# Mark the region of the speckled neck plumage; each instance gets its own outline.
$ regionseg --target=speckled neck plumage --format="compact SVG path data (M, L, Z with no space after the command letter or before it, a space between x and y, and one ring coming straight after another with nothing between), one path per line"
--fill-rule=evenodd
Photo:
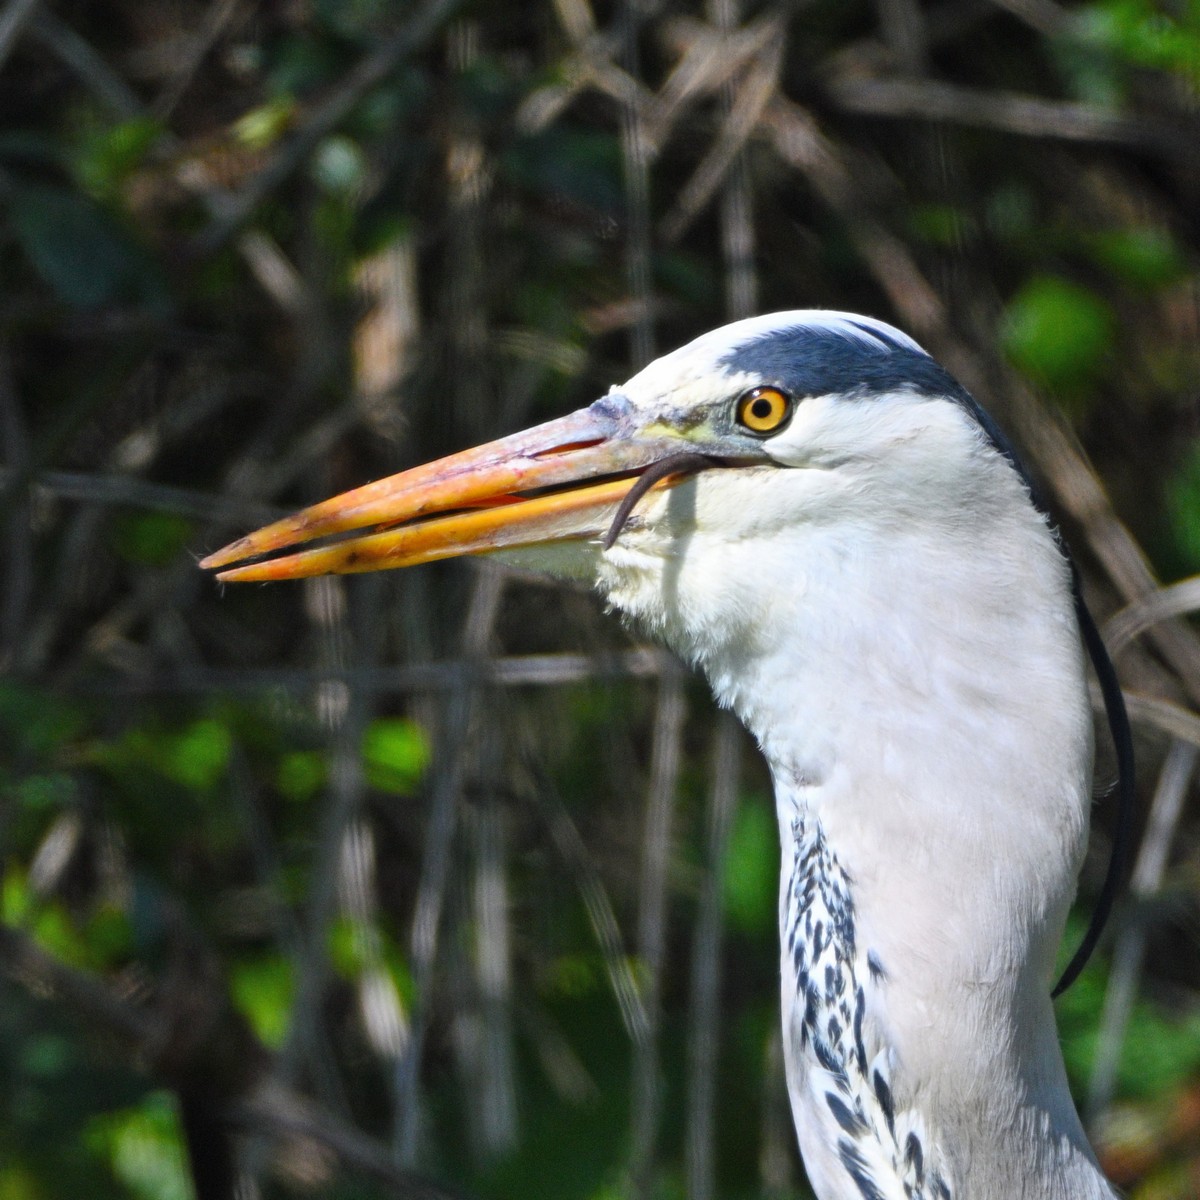
M906 1200L951 1200L955 1193L943 1173L938 1147L911 1114L896 1112L890 1079L895 1055L883 1045L868 1059L866 1028L867 992L886 988L887 970L873 950L857 945L852 883L827 841L819 820L811 813L797 812L790 821L791 860L785 863L781 914L785 1034L800 1053L787 1056L796 1066L789 1081L794 1101L813 1111L823 1142L835 1149L837 1164L845 1174L846 1194L858 1193L865 1200L881 1200L899 1189Z

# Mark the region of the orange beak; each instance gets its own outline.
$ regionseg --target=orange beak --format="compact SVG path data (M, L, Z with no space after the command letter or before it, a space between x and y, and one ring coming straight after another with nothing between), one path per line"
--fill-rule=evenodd
M237 540L201 561L200 567L220 570L221 581L265 581L391 569L451 557L566 540L595 540L619 530L621 502L652 487L671 486L681 474L705 464L699 456L678 454L687 445L667 434L649 437L637 434L625 398L613 394L574 414L366 485L320 503ZM357 536L247 564L235 565L339 534L362 530ZM653 468L679 463L678 472Z

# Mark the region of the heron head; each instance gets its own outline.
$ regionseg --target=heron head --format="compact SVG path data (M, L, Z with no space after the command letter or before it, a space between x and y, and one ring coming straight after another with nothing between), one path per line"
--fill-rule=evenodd
M241 538L203 561L225 581L261 581L389 569L465 554L492 554L536 571L595 582L617 608L637 616L685 651L691 627L770 628L749 580L769 579L769 565L801 582L804 548L816 538L838 539L852 555L870 542L928 527L935 543L959 532L970 539L990 506L1030 508L1025 487L998 432L965 391L909 337L878 320L839 312L797 311L757 317L719 328L656 360L585 409L517 434L358 488Z
M1007 453L990 423L953 379L905 334L871 318L823 311L798 311L753 318L717 329L654 362L587 408L512 436L355 489L239 539L202 561L227 581L271 580L388 569L464 554L501 554L554 573L585 577L602 573L605 554L619 563L624 545L650 547L687 535L688 512L708 538L733 542L760 538L780 525L847 516L864 507L855 497L888 494L893 512L938 501L937 490L960 486L977 451Z

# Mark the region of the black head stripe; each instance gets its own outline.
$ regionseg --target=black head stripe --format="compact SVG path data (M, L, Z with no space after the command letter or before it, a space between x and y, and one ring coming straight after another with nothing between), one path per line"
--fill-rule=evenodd
M862 399L907 391L919 395L950 399L967 411L994 448L1006 458L1028 486L1038 508L1044 511L1029 477L1004 434L989 415L948 371L930 356L905 341L895 340L883 329L873 325L836 322L829 325L814 324L783 327L742 342L721 360L720 365L731 374L745 372L758 377L763 383L781 386L799 400L814 395L841 395Z

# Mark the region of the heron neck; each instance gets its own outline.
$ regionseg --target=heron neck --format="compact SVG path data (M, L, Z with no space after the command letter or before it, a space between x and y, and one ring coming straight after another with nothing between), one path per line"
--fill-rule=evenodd
M738 647L736 664L711 657L705 667L762 745L773 773L784 853L781 908L784 1005L791 1092L807 1166L820 1200L875 1195L856 1178L888 1181L879 1196L1071 1199L1113 1196L1096 1166L1070 1096L1049 998L1054 962L1086 837L1092 743L1080 653L1070 639L1070 611L1045 605L1026 614L933 613L918 581L907 596L881 579L861 578L854 604L843 593L825 608L811 589L805 596L805 622L785 622L791 646L778 639L767 654ZM899 641L895 629L918 630L917 637Z
M1091 715L1066 563L1007 463L980 463L972 501L934 507L912 492L880 490L863 472L843 486L838 472L783 472L768 479L715 472L672 490L655 524L617 544L604 560L600 584L616 607L645 624L705 671L719 700L733 709L759 741L774 776L783 845L783 995L792 1095L806 1164L820 1200L904 1197L911 1132L927 1182L939 1171L952 1200L1078 1200L1112 1196L1093 1160L1069 1094L1049 999L1056 953L1086 842L1091 780ZM722 521L729 510L760 515L731 536ZM851 1104L837 1084L839 1071L854 1087ZM920 1200L946 1200L932 1182ZM676 508L682 532L668 537Z
M898 932L899 896L882 912L865 879L856 878L827 832L810 791L777 784L783 852L781 890L781 986L788 1081L803 1158L819 1200L860 1200L861 1196L906 1197L910 1200L1001 1200L1026 1196L1040 1200L1109 1200L1114 1195L1096 1165L1070 1098L1045 981L1019 969L983 980L957 977L936 958L937 930Z

